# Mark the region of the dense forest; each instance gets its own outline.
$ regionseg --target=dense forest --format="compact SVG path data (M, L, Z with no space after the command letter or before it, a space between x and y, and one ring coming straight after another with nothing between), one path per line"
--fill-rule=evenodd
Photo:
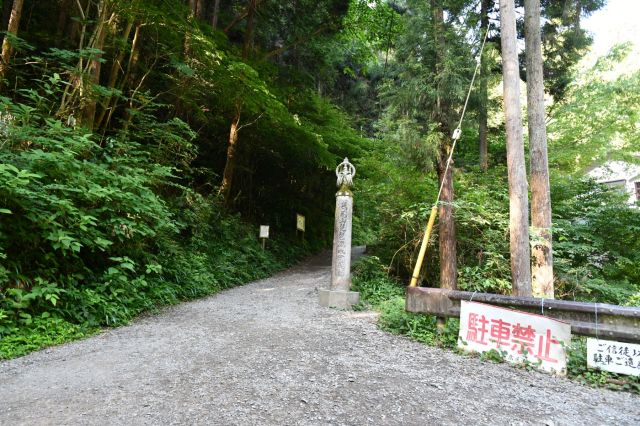
M589 168L614 160L637 162L640 149L640 70L624 65L634 46L619 45L589 68L581 62L592 41L580 20L604 6L604 0L517 1L515 35L539 34L540 75L533 55L511 51L529 134L522 147L520 196L533 201L524 211L525 247L533 253L533 271L515 280L510 205L509 127L503 111L504 31L499 20L502 5L492 0L297 0L288 2L269 0L3 0L0 85L0 354L6 357L122 323L159 306L201 296L270 274L332 243L336 165L346 156L359 168L355 183L354 240L366 245L388 274L405 284L411 275L427 219L436 199L439 219L426 254L420 285L500 293L521 293L521 283L541 280L538 265L545 264L552 297L629 304L640 304L640 211L627 203L625 194L585 178ZM525 95L539 79L541 114L534 115ZM259 224L270 224L271 238L263 251L256 232ZM307 224L304 239L296 233L296 214L304 214ZM458 125L461 130L450 167L446 167ZM538 3L539 15L527 20L523 10ZM544 129L544 157L534 138ZM532 262L528 255L517 258L528 267ZM545 208L538 200L550 193Z

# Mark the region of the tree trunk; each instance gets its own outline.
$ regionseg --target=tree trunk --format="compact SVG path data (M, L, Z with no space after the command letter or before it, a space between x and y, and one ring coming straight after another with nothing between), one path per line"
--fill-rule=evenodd
M11 10L12 12L13 5L12 1L6 0L3 2L2 11L2 19L1 28L7 28L8 26L11 15ZM4 41L5 35L6 34L2 33L0 35L0 46L3 41Z
M254 5L254 9L264 1L265 0L250 0L250 3L248 7L241 14L237 16L225 27L223 31L227 33L233 28L240 22L246 18L248 17L249 11L252 2Z
M14 0L7 28L7 33L11 33L12 35L17 36L21 17L24 0ZM0 83L5 78L9 66L9 62L13 51L11 43L8 37L5 36L2 45L2 50L0 60Z
M528 200L521 111L520 106L519 73L518 56L516 44L516 24L514 0L500 0L500 10L504 103L506 122L507 156L510 208L510 251L513 293L517 296L531 296L531 280L530 251L528 233Z
M118 87L123 93L127 82L132 79L131 75L138 62L140 54L138 47L139 41L140 43L141 30L144 24L138 23L135 29L130 51L129 58L125 72ZM129 108L124 110L125 123L123 127L124 132L127 133L133 118L129 110L133 109L133 103L136 90L134 89L131 93L128 100ZM112 107L107 118L107 123L109 122L114 110ZM132 83L129 87L133 87Z
M84 101L84 106L82 112L83 119L81 123L89 129L93 129L97 106L97 100L92 86L99 85L100 81L101 63L102 53L97 53L90 59L87 72L89 79L89 92L87 97ZM98 20L91 40L90 47L101 51L104 47L104 43L106 35L105 27L108 21L106 16L109 16L108 0L101 0L98 5Z
M56 35L57 40L61 40L63 36L66 27L69 8L70 9L69 0L60 0L60 4L58 14L57 24Z
M453 160L448 170L444 174L444 167L438 171L440 184L444 179L444 183L440 199L439 212L439 249L440 271L440 287L448 289L457 289L457 268L456 259L457 255L456 240L456 231L453 210L454 193L453 180ZM442 155L446 164L447 154L445 149L450 151L451 147L447 145L443 150Z
M543 61L541 47L540 20L540 0L525 0L526 69L527 83L527 102L531 181L531 214L534 239L533 252L532 281L532 289L534 297L554 298L551 223L551 209L545 116L543 70Z
M214 5L212 20L212 26L215 31L217 28L219 16L220 4L220 0L215 0Z
M249 0L250 2L248 7L248 11L246 27L244 38L243 53L242 52L243 59L249 58L251 51L253 47L253 41L254 21L256 6L256 0Z
M114 57L107 83L107 87L111 89L115 88L119 72L123 70L123 63L126 53L125 45L123 44L118 50L118 54ZM111 96L106 99L95 124L96 128L99 128L102 124L107 112L111 110L113 97ZM125 27L122 37L126 45L128 41L133 27L133 19L130 18Z
M198 19L204 19L205 15L205 11L204 0L196 0L196 4L195 15Z
M581 0L576 0L576 10L573 24L574 26L574 30L578 32L581 28L581 21L582 5Z
M436 116L445 139L440 150L440 157L438 163L439 182L444 183L440 199L439 212L439 248L440 270L440 288L457 289L456 240L455 225L453 211L454 190L453 181L452 163L445 173L447 160L452 148L450 142L451 127L449 123L449 103L443 89L442 84L444 69L444 56L446 48L446 42L444 36L444 15L440 2L436 0L431 0L433 19L433 31L435 39L436 49L435 68L438 82L436 105Z
M224 198L225 204L227 207L231 207L231 192L236 163L236 150L238 138L239 125L241 113L240 107L236 106L236 112L231 122L227 154L222 183L220 191Z
M488 67L486 54L483 52L481 56L480 79L480 83L479 87L480 97L479 122L479 149L480 167L482 171L488 170L488 150L487 139L488 125L487 121L488 95ZM481 28L480 34L483 38L489 26L489 11L493 0L481 0Z

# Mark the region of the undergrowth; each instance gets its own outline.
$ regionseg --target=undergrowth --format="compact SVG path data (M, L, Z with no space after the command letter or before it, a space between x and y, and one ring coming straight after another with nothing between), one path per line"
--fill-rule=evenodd
M104 282L75 287L62 288L54 287L56 293L50 293L37 287L17 292L6 291L0 303L0 359L8 359L24 355L35 350L89 336L98 332L103 327L112 327L126 324L143 312L156 312L160 307L214 294L224 289L266 277L293 264L311 249L307 246L295 246L283 239L271 240L267 250L263 250L255 235L253 227L240 221L238 217L228 216L218 225L226 227L228 232L197 235L191 237L188 244L166 241L157 257L158 262L156 268L140 267L130 260L120 260L106 273ZM56 294L55 303L45 299L47 294ZM201 230L213 232L211 227L203 226ZM206 238L214 234L217 238Z
M464 353L458 350L457 345L459 330L459 320L450 318L439 328L436 316L410 313L405 310L405 286L389 277L385 268L376 256L369 256L358 261L354 266L353 289L360 292L361 301L354 309L372 309L380 312L379 323L380 328L391 333L405 336L428 345L446 348L463 355ZM640 377L625 376L587 367L586 337L573 336L571 346L567 351L567 377L587 385L597 387L604 387L615 390L622 390L640 394ZM504 362L502 355L496 351L490 351L479 355L482 360L495 362ZM531 368L527 364L518 367Z
M227 210L219 197L202 195L183 185L177 175L181 170L163 165L168 160L157 153L160 141L146 141L125 133L105 138L67 125L47 113L47 99L30 92L34 99L26 105L0 97L0 359L16 357L40 348L90 335L100 328L123 325L143 312L153 311L162 306L215 293L223 289L265 277L290 265L314 248L307 242L293 242L293 235L281 230L269 241L268 250L262 250L255 227ZM193 134L186 124L175 118L169 127L159 122L151 123L180 147L175 152L190 152Z

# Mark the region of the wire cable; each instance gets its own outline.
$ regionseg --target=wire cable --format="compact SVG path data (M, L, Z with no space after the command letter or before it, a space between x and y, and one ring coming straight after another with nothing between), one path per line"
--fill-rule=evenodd
M442 182L441 183L435 204L438 204L443 188L457 142L461 135L461 127L468 105L468 104L475 80L481 65L482 56L491 24L491 21L489 23L483 39L476 65L466 97L462 112L457 126L454 131L452 136L453 142L446 164Z

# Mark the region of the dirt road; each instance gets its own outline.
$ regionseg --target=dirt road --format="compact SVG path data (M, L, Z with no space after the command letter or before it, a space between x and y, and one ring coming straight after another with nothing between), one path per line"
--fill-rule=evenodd
M223 292L209 298L172 307L155 316L140 319L132 325L108 331L88 339L39 352L16 360L0 362L0 425L174 425L461 425L472 424L501 425L631 425L640 423L640 396L589 388L564 379L466 358L378 331L373 313L343 312L319 307L317 289L329 286L330 270L327 254L271 278Z

